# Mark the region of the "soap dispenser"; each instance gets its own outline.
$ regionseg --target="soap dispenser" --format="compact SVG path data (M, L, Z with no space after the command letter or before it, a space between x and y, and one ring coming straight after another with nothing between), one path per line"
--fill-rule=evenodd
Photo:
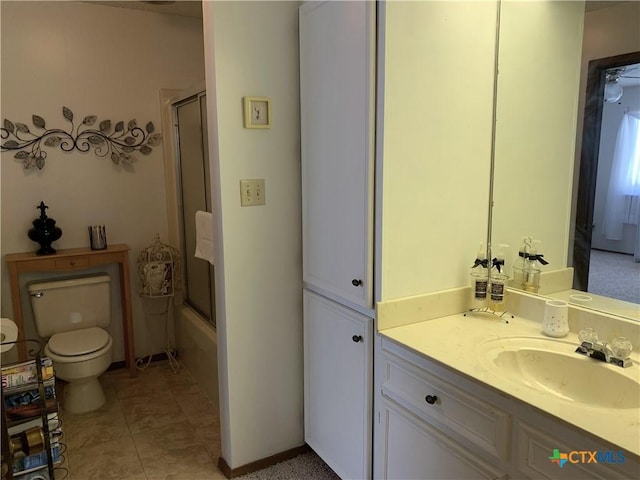
M492 260L492 266L490 274L490 299L494 311L502 310L502 305L504 304L505 286L510 277L506 274L505 263L505 249L510 246L505 244L500 244L497 255Z
M483 243L480 243L479 249L475 260L470 272L471 282L471 309L482 309L487 307L487 293L489 276L488 271L488 261L485 248L484 249Z
M519 250L518 255L514 263L513 270L513 287L520 289L524 289L524 280L525 260L527 259L531 245L532 239L529 237L523 237Z
M542 243L537 240L533 240L530 251L525 261L523 284L524 290L533 293L538 293L540 280L541 265L547 265L548 263L538 251L536 244Z

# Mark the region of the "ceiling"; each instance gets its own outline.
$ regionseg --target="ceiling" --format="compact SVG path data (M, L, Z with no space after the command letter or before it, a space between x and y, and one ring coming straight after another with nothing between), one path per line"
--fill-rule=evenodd
M96 4L114 7L142 10L183 16L197 18L202 18L202 1L180 0L171 2L165 1L110 1L88 0L84 3Z
M585 7L585 11L588 12L599 10L605 8L614 6L625 2L624 1L604 0L586 0Z
M85 0L85 3L102 5L120 8L134 9L195 18L202 18L202 1L185 0L167 1L126 1L114 0L110 1L92 0ZM591 12L618 5L627 2L614 0L587 0L585 8L586 12ZM640 78L623 78L619 80L623 87L640 85ZM632 69L630 65L627 70L629 76L640 77L640 67L636 66Z
M150 11L184 16L196 18L202 18L201 1L183 0L177 0L172 2L166 1L118 1L84 0L88 3L92 3L121 8L126 8ZM626 2L613 0L587 0L585 10L589 12L611 7Z

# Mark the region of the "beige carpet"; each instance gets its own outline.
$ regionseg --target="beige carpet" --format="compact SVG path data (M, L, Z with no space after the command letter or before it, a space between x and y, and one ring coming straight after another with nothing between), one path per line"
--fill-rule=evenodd
M236 478L235 480L341 480L314 452L309 452L298 456L292 459L285 461L264 469Z
M633 255L628 255L597 250L591 250L591 257L589 269L589 277L588 290L589 292L635 303L640 303L640 263L635 263Z

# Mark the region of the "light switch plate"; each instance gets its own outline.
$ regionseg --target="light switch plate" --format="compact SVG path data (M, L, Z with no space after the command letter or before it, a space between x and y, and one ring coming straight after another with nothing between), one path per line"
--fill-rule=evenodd
M265 193L265 179L247 179L240 181L241 206L257 206L266 204Z

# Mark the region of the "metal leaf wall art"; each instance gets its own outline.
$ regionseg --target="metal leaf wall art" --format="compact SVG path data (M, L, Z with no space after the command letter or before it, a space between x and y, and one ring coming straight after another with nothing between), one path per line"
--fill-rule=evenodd
M63 106L62 111L63 117L72 124L69 131L57 128L47 129L43 118L37 115L32 115L32 122L37 132L32 132L26 124L5 120L0 131L1 151L18 150L14 157L22 162L25 169L44 168L47 153L42 147L59 147L66 152L77 150L84 153L93 150L98 157L110 157L113 163L118 164L130 165L135 159L132 153L137 151L144 155L150 155L154 146L160 145L162 137L160 133L154 133L155 128L152 122L148 122L144 129L139 128L135 119L128 122L119 121L113 126L111 120L102 120L95 129L97 119L96 115L88 115L76 126L74 122L74 113L68 108Z

